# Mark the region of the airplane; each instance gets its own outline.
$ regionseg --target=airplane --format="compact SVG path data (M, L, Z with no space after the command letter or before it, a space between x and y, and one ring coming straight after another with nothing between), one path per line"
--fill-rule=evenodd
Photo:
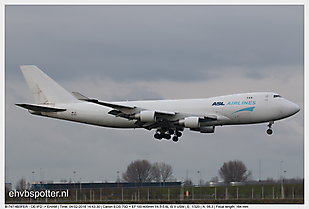
M273 133L272 126L274 122L291 116L300 111L300 107L275 93L265 92L235 94L201 99L159 100L125 101L123 102L109 102L87 97L77 92L70 93L53 80L47 75L34 65L20 66L20 67L36 104L22 103L15 105L27 109L31 114L41 116L99 126L115 128L143 128L148 130L157 129L153 137L159 140L165 139L177 142L182 135L182 131L188 128L192 131L203 133L215 133L215 126L235 125L264 123L268 123L267 134L271 135Z

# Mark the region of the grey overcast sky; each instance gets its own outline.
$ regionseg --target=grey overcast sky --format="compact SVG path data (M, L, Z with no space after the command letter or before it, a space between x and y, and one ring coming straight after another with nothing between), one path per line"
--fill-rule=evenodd
M36 180L40 180L40 170L44 171L44 180L52 180L58 183L61 179L74 180L74 170L76 180L89 181L116 181L117 171L123 173L130 162L139 159L146 159L152 162L164 162L172 165L174 177L178 180L186 177L186 171L194 183L198 182L198 170L205 182L218 175L218 171L224 162L237 159L243 161L248 169L252 170L254 179L259 179L259 160L261 164L261 177L278 179L281 161L287 178L304 177L304 7L295 5L281 6L240 6L209 5L189 6L64 6L6 5L5 10L5 157L6 181L12 182L13 188L21 177L25 177L27 181L33 181L32 171ZM158 141L153 138L154 131L140 130L122 130L98 127L40 117L32 116L25 110L13 104L22 102L35 103L18 66L33 63L70 92L76 91L93 98L108 101L154 99L201 98L247 92L275 92L300 106L301 110L296 116L274 123L274 133L271 137L266 134L267 124L217 127L215 134L202 134L186 130L178 143L164 140Z

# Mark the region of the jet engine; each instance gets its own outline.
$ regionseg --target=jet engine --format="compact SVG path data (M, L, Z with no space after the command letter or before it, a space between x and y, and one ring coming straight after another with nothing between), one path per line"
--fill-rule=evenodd
M187 128L199 128L200 124L199 121L199 117L188 117L186 118L185 118L181 120L179 120L179 124L185 126Z
M138 119L143 122L151 122L156 121L155 112L156 111L142 111L139 113L135 114L135 118Z
M199 131L201 133L214 133L215 129L215 126L204 126L206 127L194 128L190 128L191 131Z

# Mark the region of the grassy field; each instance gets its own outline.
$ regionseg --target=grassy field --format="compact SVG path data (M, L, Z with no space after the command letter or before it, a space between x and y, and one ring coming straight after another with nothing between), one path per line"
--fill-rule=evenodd
M231 204L235 203L240 204L259 204L263 203L268 204L304 204L304 184L288 184L284 185L284 199L281 198L280 184L268 184L266 185L248 185L231 187L233 186L207 187L161 188L152 188L110 189L108 188L92 190L70 190L68 198L43 198L34 200L29 198L12 198L6 197L6 203L64 203L68 203L73 204L77 203L90 204L112 203L116 204L121 203L139 203L137 204L144 203L144 204L153 203L161 204L168 203L185 203L192 204L197 203L214 204ZM186 197L187 188L189 193L189 197Z

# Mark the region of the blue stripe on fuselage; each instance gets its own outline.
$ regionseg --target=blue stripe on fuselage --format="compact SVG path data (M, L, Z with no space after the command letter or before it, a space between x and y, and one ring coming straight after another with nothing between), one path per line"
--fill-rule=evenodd
M253 111L255 107L247 107L249 108L244 108L236 111L233 113L232 114L245 111L249 111L253 112Z

